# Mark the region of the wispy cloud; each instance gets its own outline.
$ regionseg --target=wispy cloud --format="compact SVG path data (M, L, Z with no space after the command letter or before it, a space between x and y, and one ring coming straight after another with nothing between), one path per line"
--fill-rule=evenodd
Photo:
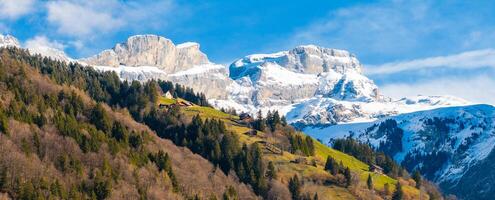
M56 26L57 26L57 32L71 36L84 37L92 34L94 35L108 32L116 29L124 25L125 21L112 14L112 9L115 5L107 3L99 3L96 1L68 2L70 1L52 1L47 4L47 21Z
M395 98L400 98L405 96L426 95L450 95L460 97L476 103L487 103L495 105L495 91L493 87L495 84L495 49L482 49L484 50L469 51L452 55L425 58L399 62L394 62L376 66L365 65L365 73L379 83L380 88L385 95Z
M473 77L446 77L428 81L405 84L406 83L397 83L385 85L381 87L382 93L393 98L400 98L409 96L424 95L450 95L460 97L475 103L485 103L495 105L495 91L492 86L495 86L495 80L492 76L480 75Z
M36 37L27 40L24 45L27 48L33 48L35 49L39 47L48 47L63 51L66 46L60 42L56 41L52 41L47 38L46 36L40 35L38 36L34 36Z
M171 10L177 8L173 0L148 1L140 2L111 0L104 1L89 0L85 1L54 1L46 3L47 13L47 18L48 22L57 27L57 31L62 34L81 38L89 36L95 37L102 34L121 31L124 29L128 31L135 29L143 29L160 26L162 28L166 25L169 20L165 17L172 12Z
M366 66L366 74L370 75L398 73L403 71L418 70L432 68L451 68L472 69L486 67L491 67L495 68L495 49L484 49L482 50L470 51L457 54L453 55L433 57L429 58L410 60L411 61L396 62L388 63L380 65L370 65Z
M73 0L69 1L50 1L45 4L46 12L46 17L49 27L55 28L56 34L50 36L62 38L72 47L68 49L77 50L77 54L83 54L94 53L95 49L101 48L102 41L106 41L116 35L123 33L139 33L144 32L148 33L154 30L165 30L170 22L178 19L170 17L173 13L180 17L181 10L174 0L160 0L128 1L110 0L102 1L96 0L78 1ZM108 41L103 43L108 45ZM115 40L110 43L115 43ZM111 46L104 46L107 48Z
M491 15L495 2L463 1L449 1L449 3L437 1L410 1L397 0L393 1L380 1L376 3L359 4L329 12L329 14L295 32L289 42L284 44L293 46L298 44L313 43L333 48L343 48L355 53L364 63L381 63L396 60L411 59L435 55L448 54L476 49L493 48L493 42L495 38L495 28L485 16ZM463 11L461 15L459 10Z
M0 18L4 18L13 20L16 19L33 11L35 3L35 0L0 0Z

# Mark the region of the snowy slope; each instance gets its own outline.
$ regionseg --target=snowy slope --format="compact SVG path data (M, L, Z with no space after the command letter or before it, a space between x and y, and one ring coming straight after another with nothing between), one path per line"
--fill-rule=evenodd
M34 47L29 47L28 49L31 54L38 54L45 57L48 57L55 60L69 62L75 62L75 60L66 55L65 52L62 51L54 48L43 46L38 46Z
M382 118L372 122L354 123L329 126L310 126L303 128L304 132L325 142L329 142L333 139L346 137L350 136L384 151L393 157L397 161L410 170L418 169L431 180L433 180L441 185L443 189L453 192L459 187L467 187L463 185L457 185L458 181L462 179L469 179L465 175L471 167L478 165L490 155L495 145L495 107L488 105L472 105L459 107L448 107L422 111ZM495 171L489 169L486 175L495 176ZM398 144L397 148L383 148ZM395 126L402 131L393 131ZM495 190L491 189L490 193L495 194Z
M10 35L1 35L0 33L0 47L19 47L21 46L18 40L14 37Z
M24 48L28 50L32 55L36 55L38 54L42 56L51 58L51 59L68 62L75 61L68 56L63 51L53 48L46 46L39 45L31 46L30 45L22 46L18 40L18 39L13 36L9 35L1 35L0 33L0 48L3 47L13 47Z
M369 122L388 116L419 111L451 106L468 105L472 103L462 99L449 96L419 96L401 99L394 101L343 101L325 97L318 96L294 105L294 109L287 113L288 120L292 123L305 126L312 125L330 125L346 123Z

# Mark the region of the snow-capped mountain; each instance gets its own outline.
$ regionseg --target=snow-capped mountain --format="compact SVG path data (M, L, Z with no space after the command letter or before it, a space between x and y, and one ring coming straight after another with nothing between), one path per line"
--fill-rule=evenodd
M298 105L313 98L330 98L340 101L354 101L365 102L386 100L379 93L376 85L369 79L362 74L362 66L355 56L346 51L309 45L297 47L291 50L270 54L256 54L247 56L232 63L229 68L229 76L234 82L227 89L229 94L227 99L219 99L211 100L216 107L233 107L241 111L253 113L259 110L278 110L284 114L289 112Z
M0 47L11 47L26 48L30 53L34 55L38 54L42 56L48 57L52 59L62 61L68 62L75 61L72 59L68 56L63 51L53 48L47 46L33 45L22 46L18 39L11 35L1 35L0 33Z
M38 46L34 47L27 47L27 48L31 54L38 54L56 60L68 62L75 62L75 60L66 55L65 52L62 51L57 49L45 46Z
M304 128L304 132L325 142L331 143L332 139L348 137L350 136L365 143L369 143L377 149L390 155L410 171L419 170L428 178L438 183L446 192L455 194L465 198L476 199L483 199L495 195L494 179L476 179L484 176L477 172L481 165L495 161L492 155L495 147L495 107L488 105L470 105L472 106L448 107L397 115L383 118L373 122L344 124L332 126L320 127L313 126ZM491 169L481 169L486 177L495 177L495 171ZM466 195L468 188L475 189L479 193Z
M455 105L466 105L470 103L459 98L444 96L420 96L395 100L382 96L373 81L364 76L362 66L356 57L347 51L320 47L312 45L298 46L292 50L269 54L256 54L247 56L232 63L229 68L230 78L235 81L227 88L229 94L227 99L215 99L210 101L217 107L232 107L244 112L254 113L258 111L278 110L287 117L290 122L300 127L315 125L315 126L367 121L373 121L385 116Z
M14 37L10 35L1 35L0 33L0 47L19 47L21 46L19 41Z

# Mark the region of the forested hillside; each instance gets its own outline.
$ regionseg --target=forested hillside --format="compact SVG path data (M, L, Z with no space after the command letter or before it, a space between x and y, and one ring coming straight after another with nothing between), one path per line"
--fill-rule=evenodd
M255 199L253 192L231 176L227 176L206 160L184 148L180 148L169 141L158 138L154 132L144 125L134 121L129 113L138 118L142 115L141 111L151 106L154 96L146 96L144 91L156 91L153 84L142 85L137 82L112 91L110 85L124 86L128 83L121 83L114 73L100 74L92 70L84 70L81 66L67 65L38 57L32 57L23 50L13 49L1 49L0 54L0 191L2 196L14 199L159 199L220 198L224 196L238 196L244 199ZM105 102L118 105L111 109ZM121 92L126 96L111 96ZM116 108L128 106L129 110ZM102 87L103 82L107 84Z
M340 150L353 156L332 149L295 130L275 110L266 116L261 115L242 119L233 113L229 114L209 107L205 97L185 87L168 82L157 81L139 82L121 82L115 73L100 73L77 64L68 64L30 55L24 49L0 49L0 191L11 198L18 199L250 199L262 198L269 199L394 199L442 198L434 187L420 187L421 179L416 177L414 181L407 172L387 158L385 164L368 159L380 157L372 149L356 150L357 145L342 143ZM375 171L370 167L375 164L391 166L391 170ZM163 97L168 91L173 98Z

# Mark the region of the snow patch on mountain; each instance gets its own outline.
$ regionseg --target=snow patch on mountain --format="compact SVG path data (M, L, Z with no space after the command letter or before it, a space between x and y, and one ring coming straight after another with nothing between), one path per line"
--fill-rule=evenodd
M197 75L207 73L213 71L221 70L225 70L225 66L212 63L207 64L197 65L196 65L191 68L187 69L188 70L179 71L169 75L170 76L180 76Z
M32 55L39 55L50 58L55 60L67 62L74 62L75 60L66 55L64 51L52 47L47 44L47 41L38 42L28 42L23 47L21 44L18 40L18 39L13 36L9 35L1 35L0 33L0 48L3 47L11 47L24 48L28 50ZM47 39L42 37L40 37L45 40ZM38 37L34 39L39 39L39 37Z
M419 96L401 99L394 101L344 101L326 97L317 96L304 101L298 104L294 105L294 109L287 113L287 119L292 123L305 126L310 125L330 125L346 123L367 122L373 121L385 117L399 114L452 106L468 105L472 103L462 99L448 96Z
M458 107L447 107L410 113L387 117L371 122L342 124L330 126L307 126L302 131L327 143L337 138L352 137L369 144L379 149L381 145L391 141L391 137L397 137L397 135L388 135L381 132L386 128L380 127L388 120L394 120L399 128L403 130L401 150L392 155L396 161L400 162L410 170L420 168L431 179L438 183L447 182L454 184L459 180L470 167L485 159L495 147L495 107L488 105L471 105ZM440 163L432 165L432 159Z
M19 41L14 37L11 35L1 35L0 33L0 47L19 47L21 46Z
M105 72L110 71L115 72L122 80L126 80L130 81L135 80L144 81L152 79L157 79L162 78L166 76L166 73L158 68L154 66L149 66L131 67L122 65L118 67L106 66L90 66L99 71Z

